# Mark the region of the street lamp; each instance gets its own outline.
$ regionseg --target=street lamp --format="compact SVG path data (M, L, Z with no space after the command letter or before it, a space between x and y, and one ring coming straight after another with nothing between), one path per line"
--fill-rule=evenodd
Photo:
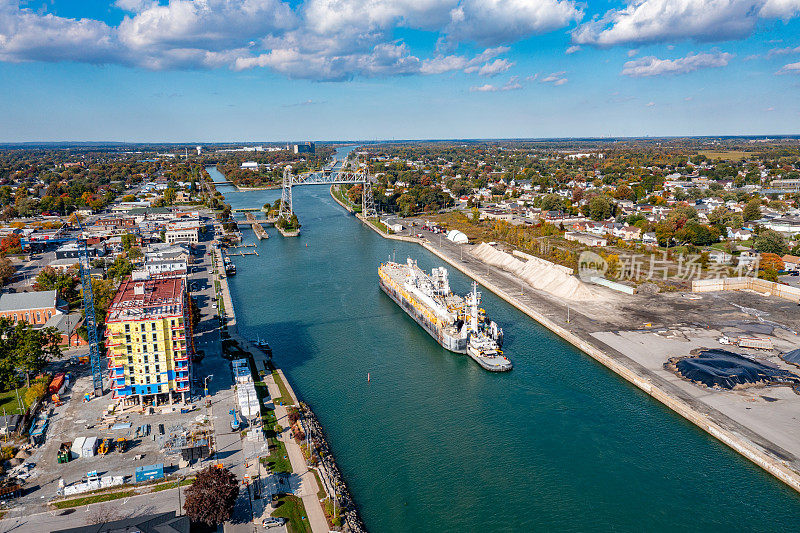
M204 378L204 397L207 397L208 395L208 388L207 384L209 379L213 378L213 374L210 374Z

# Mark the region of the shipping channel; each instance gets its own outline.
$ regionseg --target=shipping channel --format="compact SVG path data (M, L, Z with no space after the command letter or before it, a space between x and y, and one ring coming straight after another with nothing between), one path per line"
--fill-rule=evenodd
M511 373L487 373L467 357L446 352L377 287L377 266L394 254L399 261L411 255L425 271L443 263L418 245L383 239L335 203L325 185L295 188L293 205L303 225L300 238L286 239L270 228L271 239L258 242L250 230L243 230L245 243L257 243L259 255L234 258L239 273L229 279L241 334L266 338L298 395L310 404L328 434L328 440L370 532L512 531L557 530L584 531L762 530L800 527L800 497L780 482L486 290L482 306L506 330L505 350L515 365ZM234 208L258 207L281 196L279 190L241 192L223 184L218 188ZM452 290L467 293L470 280L450 267ZM208 168L215 182L225 179L214 168Z

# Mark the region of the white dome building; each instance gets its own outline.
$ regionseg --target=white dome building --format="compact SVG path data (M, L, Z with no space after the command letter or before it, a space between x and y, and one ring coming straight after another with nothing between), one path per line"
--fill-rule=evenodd
M468 238L463 232L456 230L451 230L446 235L447 239L455 243L460 244L468 244Z

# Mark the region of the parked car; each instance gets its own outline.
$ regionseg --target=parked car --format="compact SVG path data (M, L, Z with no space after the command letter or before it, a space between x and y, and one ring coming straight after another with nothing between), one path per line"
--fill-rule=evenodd
M284 525L287 521L283 518L277 517L268 517L263 520L262 523L263 526L268 528L278 526Z

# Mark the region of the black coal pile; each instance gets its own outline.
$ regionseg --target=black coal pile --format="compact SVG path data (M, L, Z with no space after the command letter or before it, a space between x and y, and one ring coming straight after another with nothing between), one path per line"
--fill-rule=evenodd
M781 353L781 357L788 363L798 366L800 366L800 349L796 349L782 354Z
M789 371L774 367L761 362L752 360L730 351L719 349L702 349L694 356L682 358L672 358L665 364L666 368L676 372L685 379L708 386L731 390L735 388L742 388L750 386L792 386L797 393L800 386L800 377Z

